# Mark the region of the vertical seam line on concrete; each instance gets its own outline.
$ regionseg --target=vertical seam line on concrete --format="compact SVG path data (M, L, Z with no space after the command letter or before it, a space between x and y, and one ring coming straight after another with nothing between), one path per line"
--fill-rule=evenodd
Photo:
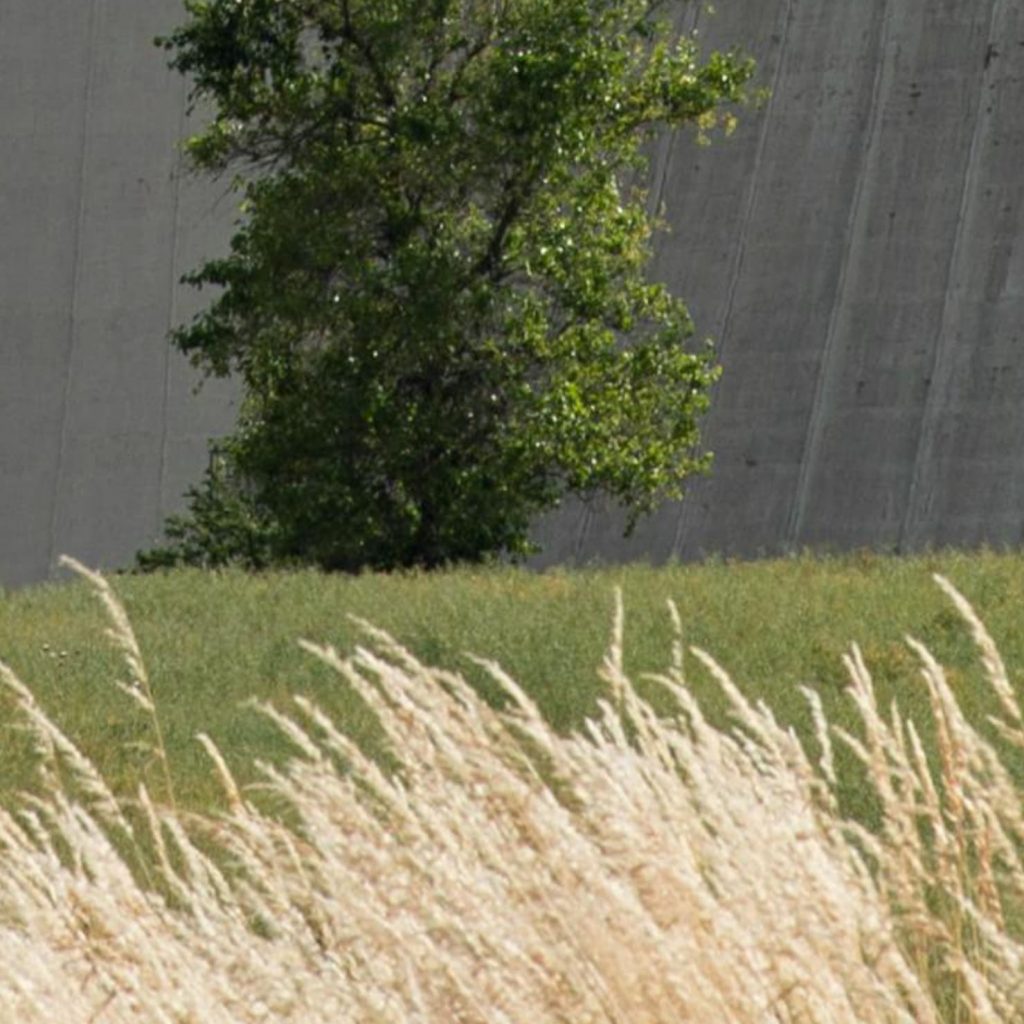
M68 321L68 330L56 468L50 518L49 547L47 558L48 571L52 573L55 566L59 512L68 440L76 331L81 279L81 254L84 229L86 198L85 180L94 88L99 0L91 0L86 56L87 64L82 126L82 143L80 148L78 171L78 195L75 231L72 246L72 282Z
M577 534L573 551L573 561L578 564L580 560L589 527L593 517L592 510L592 499L590 500L584 500L577 529Z
M941 317L928 379L927 390L904 513L898 538L898 550L903 551L917 514L922 492L923 479L931 460L942 401L945 394L944 380L950 371L949 358L954 345L952 315L955 304L952 299L956 284L954 276L959 265L963 247L967 215L974 193L971 186L977 173L983 117L982 112L986 88L992 76L986 64L978 76L978 89L974 112L970 146L965 163L957 221L947 269ZM1002 0L993 0L987 28L986 43L991 44L998 16L1002 7Z
M655 186L653 190L654 202L647 205L653 217L659 216L663 202L669 167L671 163L673 150L678 132L671 131L664 134L658 149L658 163ZM688 6L683 12L683 25L679 29L680 34L692 36L697 30L700 18L700 7ZM687 16L692 12L692 18ZM690 21L689 27L685 26Z
M857 226L860 218L868 169L873 165L879 139L885 82L890 65L889 54L891 11L890 0L883 0L879 38L879 51L872 88L866 137L867 145L863 148L846 228L846 239L820 362L799 471L785 542L787 548L793 550L796 546L805 523L810 482L820 453L825 417L825 398L832 380L832 364L836 348L840 318L845 302L852 253L857 241Z
M653 202L649 200L647 205L651 216L656 218L660 217L669 167L671 162L675 139L675 133L668 133L663 139L658 148L656 182L653 192Z
M781 10L782 29L777 33L781 39L779 57L773 74L768 102L764 111L763 124L756 150L750 184L744 206L744 212L731 272L720 338L716 353L719 358L726 348L736 294L743 267L750 227L759 191L759 184L764 155L771 132L772 117L778 93L778 87L786 61L787 48L794 0L785 0ZM691 517L692 502L682 499L670 558L677 559L680 555ZM712 392L711 407L714 410L714 394L718 389L717 384Z
M168 306L168 337L163 338L164 371L158 475L156 532L160 531L165 515L165 494L168 436L168 418L170 405L171 351L170 333L174 328L177 315L177 276L180 234L179 220L183 159L180 153L180 144L184 131L188 94L187 86L182 77L180 81L181 91L181 106L179 113L175 149L178 154L172 174L174 186L173 192L172 233Z

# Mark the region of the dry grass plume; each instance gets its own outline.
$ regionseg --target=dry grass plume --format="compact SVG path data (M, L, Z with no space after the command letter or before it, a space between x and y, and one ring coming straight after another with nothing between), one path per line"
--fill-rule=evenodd
M491 709L459 675L425 666L385 634L365 626L366 643L349 655L303 642L376 710L401 768L386 774L311 702L298 698L292 710L263 709L295 743L297 755L284 770L264 769L268 782L295 810L290 828L265 815L237 786L213 741L200 737L224 786L230 811L217 819L197 819L175 808L170 774L159 801L143 790L128 809L37 704L29 688L0 662L0 673L37 745L45 792L0 815L0 1019L15 1022L356 1022L402 1024L661 1024L739 1022L1010 1021L1024 1018L1024 947L1015 936L1024 884L1022 794L993 747L961 713L941 666L911 639L931 701L937 753L929 762L916 725L878 707L868 668L855 647L846 658L852 697L864 725L857 735L830 730L814 691L807 692L817 733L813 754L762 705L752 706L708 653L691 652L728 695L737 724L728 734L710 726L686 685L681 640L660 683L675 697L678 714L659 718L622 670L622 606L602 670L609 694L584 736L553 733L525 692L493 664L485 663L508 699L503 711ZM996 727L1010 744L1024 745L1021 711L1005 668L980 619L949 582L938 580L970 628L1002 714ZM873 833L841 819L836 798L834 740L854 750L882 806L882 828ZM123 689L152 714L157 757L163 744L143 660L124 609L101 576L88 575L107 608L132 677Z

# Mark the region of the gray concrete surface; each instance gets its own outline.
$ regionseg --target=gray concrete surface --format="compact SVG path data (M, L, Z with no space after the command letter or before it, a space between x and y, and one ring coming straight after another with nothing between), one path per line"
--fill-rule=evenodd
M744 557L804 548L910 550L932 545L1019 545L1024 523L1024 306L1024 7L1009 0L743 0L717 5L717 17L696 16L706 43L744 45L759 59L761 81L773 90L763 115L747 119L733 142L703 150L682 139L664 143L655 180L674 230L658 249L657 273L689 300L700 331L715 337L725 372L706 423L705 440L716 456L714 475L693 485L686 501L663 508L628 541L619 539L620 517L603 508L579 509L541 526L549 548L543 561L691 558L714 552Z
M537 525L546 552L536 563L778 553L800 547L913 549L932 544L1019 544L1024 521L1024 8L1013 0L720 0L713 18L695 3L679 7L680 26L698 31L708 46L740 45L754 54L772 98L763 112L746 116L734 139L703 149L686 136L663 141L652 160L652 203L663 205L673 230L659 243L655 271L689 301L701 334L714 336L725 371L706 424L706 441L718 459L712 476L693 485L686 500L663 507L626 542L615 510L575 504ZM197 296L175 283L182 272L224 248L233 213L223 187L183 177L173 144L185 132L185 89L149 41L180 18L180 0L0 0L0 584L10 586L46 578L63 550L106 568L124 564L150 540L205 464L206 437L230 429L233 390L215 381L193 396L194 374L166 344L166 332L196 310Z
M179 20L180 4L166 0L0 0L0 584L10 586L46 578L62 551L103 566L118 566L157 536L163 519L205 465L207 435L228 430L232 421L231 389L209 385L198 400L191 394L196 377L165 341L170 326L191 314L196 297L175 284L183 271L222 245L233 215L219 188L187 180L180 172L175 144L184 132L185 86L150 40Z

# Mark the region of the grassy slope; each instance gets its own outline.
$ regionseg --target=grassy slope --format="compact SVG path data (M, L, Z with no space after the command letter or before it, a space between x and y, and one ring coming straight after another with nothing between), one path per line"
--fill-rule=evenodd
M687 642L707 649L727 668L747 695L764 697L782 721L805 730L809 718L796 684L811 683L821 691L830 720L846 725L855 721L845 697L841 655L853 639L861 644L885 707L895 695L905 713L927 722L915 659L901 641L908 632L925 642L951 673L951 682L969 716L977 720L992 706L980 683L978 660L962 623L929 578L934 570L948 575L980 612L1013 672L1024 663L1024 635L1018 627L1024 594L1024 557L983 553L892 559L867 556L652 569L638 566L574 573L533 574L509 570L463 571L434 576L326 577L311 572L252 578L237 574L178 573L153 577L119 577L113 581L130 614L151 674L180 802L197 808L217 805L218 788L193 734L210 732L243 780L252 780L252 759L283 757L288 750L267 720L240 705L253 696L285 706L291 692L310 693L368 743L374 742L373 722L329 672L295 646L298 636L332 643L346 651L359 639L349 614L359 615L387 630L427 662L457 668L486 685L464 651L498 660L536 699L559 729L574 727L591 711L600 687L595 670L607 645L615 585L623 588L626 611L626 668L635 678L667 664L672 637L665 599L679 606ZM105 617L85 585L77 584L0 595L0 655L35 692L40 702L121 792L133 793L141 776L159 794L159 773L149 753L131 744L152 739L148 718L112 684L126 673L119 656L104 639ZM4 698L0 699L0 793L28 785L32 758ZM715 689L693 660L689 673L694 689L713 708ZM849 810L870 815L852 772L843 791Z

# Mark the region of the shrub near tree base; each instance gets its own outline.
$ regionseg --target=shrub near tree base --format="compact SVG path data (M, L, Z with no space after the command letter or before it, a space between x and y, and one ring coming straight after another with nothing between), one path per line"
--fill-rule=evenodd
M753 67L739 56L715 54L700 63L693 40L678 37L653 0L373 0L191 0L186 23L161 42L215 118L185 146L198 170L236 173L243 213L228 256L205 263L185 280L222 289L208 309L174 335L174 343L210 374L240 376L245 398L237 431L219 444L217 464L191 493L191 512L168 523L169 546L141 556L142 565L310 562L332 570L423 566L529 552L528 524L567 494L609 494L629 510L629 529L662 498L681 496L683 479L708 466L709 456L696 454L698 418L716 373L711 351L687 345L693 329L684 303L645 278L653 226L644 190L626 182L642 176L641 146L657 132L690 124L703 133L716 125L722 105L741 102Z

